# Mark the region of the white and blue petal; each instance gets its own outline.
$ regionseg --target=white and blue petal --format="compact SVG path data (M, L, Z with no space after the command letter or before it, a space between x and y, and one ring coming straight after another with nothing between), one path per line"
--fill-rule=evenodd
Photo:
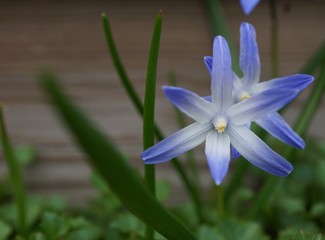
M278 90L271 90L265 91L257 95L245 100L238 103L230 107L227 112L229 118L231 122L237 125L243 125L261 118L270 113L278 111L280 109L295 98L297 95L297 91L291 91L287 89L280 89Z
M209 71L209 72L211 76L212 68L212 62L213 60L211 56L205 56L204 58L204 62L208 71Z
M245 13L246 14L248 15L256 6L259 2L261 0L240 0L240 2Z
M268 90L275 89L286 88L298 91L300 91L307 87L310 83L311 84L314 79L311 75L303 74L297 74L288 76L285 77L277 78L267 81L255 84L250 88L250 92L253 94L257 94L263 91Z
M211 120L215 113L213 104L205 100L198 95L188 90L179 87L163 86L164 93L171 102L181 111L190 117L198 122L202 123L207 122Z
M240 153L231 145L231 153L232 159L236 159L240 157ZM249 123L245 124L245 125L249 130L251 126L251 125L250 121Z
M287 176L293 170L293 166L286 160L281 156L275 152L270 148L250 130L244 126L236 126L229 124L227 132L229 135L231 143L242 156L254 165L271 174L281 176Z
M240 157L240 153L231 145L231 155L232 159L236 159Z
M273 136L278 139L289 145L290 145L296 148L302 149L306 146L302 138L296 133L293 130L289 125L281 116L281 115L276 112L267 115L262 118L255 121L255 122Z
M247 23L242 23L240 27L240 68L243 73L242 79L243 83L246 87L250 86L256 83L260 80L260 61L257 42L256 41L256 33L254 28L251 24Z
M211 95L209 96L203 96L202 98L207 101L210 102L212 102L212 98Z
M217 131L210 131L207 136L206 141L206 145L205 152L212 177L214 181L217 185L220 185L226 174L228 170L230 159L230 140L228 134L224 133L217 133Z
M197 146L205 141L207 134L213 127L210 123L202 124L198 123L194 123L174 133L146 150L142 153L141 157L146 164L154 164L168 161L184 153L184 152L188 151Z
M216 106L216 110L221 112L227 109L233 102L232 98L233 80L234 76L231 67L232 63L231 58L229 47L225 39L221 36L217 36L214 40L213 47L213 59L212 64L211 83L211 87L212 103Z

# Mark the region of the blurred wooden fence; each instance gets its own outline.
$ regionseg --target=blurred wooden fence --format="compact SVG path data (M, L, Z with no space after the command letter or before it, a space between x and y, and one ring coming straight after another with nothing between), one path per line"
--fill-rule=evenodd
M5 112L9 132L14 144L31 144L37 149L37 161L26 169L25 176L29 192L47 195L63 194L74 204L79 204L90 198L95 193L88 180L90 170L83 160L84 156L75 146L48 103L36 80L40 70L46 68L54 71L77 103L84 108L104 132L110 135L131 160L132 164L141 168L142 163L139 157L141 150L141 120L133 108L120 83L107 51L101 26L100 14L105 11L109 16L117 45L130 77L141 95L143 93L148 51L154 19L158 10L164 10L164 19L159 62L156 119L167 135L177 130L173 109L160 90L161 85L168 84L168 71L174 71L179 85L205 95L209 93L209 77L203 62L203 56L211 54L212 36L205 1L174 1L170 0L162 1L26 1L0 1L0 99L5 105ZM282 75L296 73L306 60L325 38L325 2L312 0L279 1L280 70ZM270 25L267 1L263 1L250 16L244 16L237 0L222 1L234 41L238 46L239 26L242 21L247 21L255 25L257 32L263 69L262 74L264 80L270 75L269 29ZM175 191L179 197L185 194L169 164L162 164L157 167L158 175L173 183ZM324 120L324 109L321 109L311 128L312 134L321 138L325 133ZM205 187L209 185L211 180L207 168L203 151L197 151ZM287 118L293 120L306 94L305 92L293 105ZM3 159L0 159L0 178L4 177L6 170Z

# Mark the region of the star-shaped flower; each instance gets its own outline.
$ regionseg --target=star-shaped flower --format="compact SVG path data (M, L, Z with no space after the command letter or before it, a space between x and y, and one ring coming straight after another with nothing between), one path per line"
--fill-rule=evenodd
M248 15L256 6L260 1L261 0L240 0L240 2L245 13L246 14Z
M273 89L264 91L245 100L238 103L234 104L233 97L234 81L236 78L231 68L231 58L229 48L225 38L218 36L214 38L213 49L213 58L211 68L211 102L207 101L191 91L181 88L164 86L163 89L168 99L181 111L196 121L196 122L180 130L161 141L152 147L144 151L141 156L146 164L154 164L168 161L199 145L205 141L205 152L210 170L212 176L216 184L220 185L228 170L230 159L230 145L234 146L241 155L253 164L269 173L280 176L286 176L293 170L293 166L282 157L271 149L245 125L250 122L277 111L297 96L297 91L290 88Z
M260 83L260 62L258 50L258 46L256 40L256 33L254 27L248 23L242 23L240 29L240 35L241 39L240 44L240 68L243 73L242 79L236 76L234 82L233 97L234 103L239 102L261 93L266 90L286 88L300 92L302 90L308 86L313 80L312 76L304 74L297 74L271 80ZM303 139L295 133L286 121L276 112L267 114L262 118L254 120L255 122L273 136L287 144L300 149L304 148L305 145ZM213 57L205 57L204 60L207 67L211 75ZM204 98L211 101L211 97L206 97ZM234 158L237 154L233 154Z

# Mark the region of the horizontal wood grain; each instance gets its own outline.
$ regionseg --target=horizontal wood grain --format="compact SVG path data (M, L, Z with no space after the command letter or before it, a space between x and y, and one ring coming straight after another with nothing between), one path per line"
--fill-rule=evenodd
M38 84L37 76L42 68L52 69L59 77L71 96L92 118L105 133L109 134L130 159L131 164L141 169L142 163L139 157L142 151L141 134L141 120L123 90L108 54L101 27L100 13L106 12L109 16L117 45L126 68L139 94L143 95L149 44L155 15L161 8L164 13L164 19L159 60L156 120L168 135L177 129L173 109L160 90L161 85L168 84L168 73L171 69L175 72L179 85L205 95L209 94L209 76L203 63L203 56L210 55L212 39L208 17L203 1L174 1L170 0L160 1L99 1L20 1L0 1L0 99L5 105L5 112L9 132L14 144L32 144L38 151L37 161L26 169L25 175L29 192L47 195L62 194L74 203L81 204L95 194L88 180L90 170L83 160L84 156L77 148L49 105ZM296 73L312 52L325 40L324 21L325 1L299 0L295 1L279 1L279 14L280 70L282 75ZM267 79L270 74L269 28L268 9L267 1L263 1L250 16L244 16L237 0L227 1L222 1L234 41L238 46L239 26L242 21L252 22L256 27L262 63L262 79ZM173 190L176 194L173 200L184 199L185 194L169 164L160 164L157 168L158 175L174 184ZM311 134L321 138L325 133L324 121L325 113L322 107L311 128ZM204 177L205 187L209 186L210 180L205 159L201 146L197 154ZM293 105L286 116L292 122L305 98L305 92ZM0 177L4 176L6 169L1 158L0 163ZM292 4L290 12L283 11L283 2Z

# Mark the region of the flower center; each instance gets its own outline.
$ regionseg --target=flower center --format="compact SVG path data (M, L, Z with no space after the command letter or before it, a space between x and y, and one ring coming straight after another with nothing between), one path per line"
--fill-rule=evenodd
M251 97L249 93L247 92L242 92L239 97L239 100L242 101L250 98Z
M214 122L215 129L216 129L218 133L223 133L225 130L227 126L227 119L226 121L225 117L220 116L222 117L217 117Z

